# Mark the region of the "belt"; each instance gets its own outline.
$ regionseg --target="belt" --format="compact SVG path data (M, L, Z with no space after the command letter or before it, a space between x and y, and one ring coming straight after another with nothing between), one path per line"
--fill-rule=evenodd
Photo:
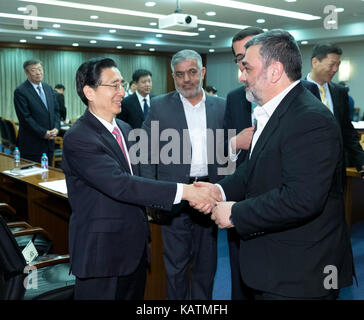
M203 176L199 177L190 177L189 180L190 185L191 183L200 181L205 182L209 182L209 177L207 176Z

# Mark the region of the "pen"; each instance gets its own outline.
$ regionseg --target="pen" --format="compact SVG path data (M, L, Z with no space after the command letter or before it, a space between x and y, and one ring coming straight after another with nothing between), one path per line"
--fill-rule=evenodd
M27 165L29 166L21 167L20 170L29 169L33 168L35 166L31 165Z

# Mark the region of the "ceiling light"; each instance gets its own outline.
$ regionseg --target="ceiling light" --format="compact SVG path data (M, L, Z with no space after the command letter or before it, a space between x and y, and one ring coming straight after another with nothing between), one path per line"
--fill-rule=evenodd
M48 5L88 10L96 12L103 12L122 15L135 16L146 18L151 18L158 19L168 16L164 15L147 12L122 9L115 7L109 7L77 3L69 1L45 0L20 0L18 1L44 4L48 4ZM197 22L200 25L205 25L216 26L225 28L229 28L241 30L249 26L241 25L225 23L198 19ZM163 31L163 33L167 33L181 35L187 35L171 31ZM127 26L124 26L124 30L136 30L131 28L126 29ZM92 24L89 25L84 24L87 26L96 26ZM138 29L139 32L143 30ZM21 18L23 21L24 17ZM6 16L7 18L10 16Z
M157 22L150 22L149 25L154 26L158 25L157 24Z
M122 49L122 46L119 45L115 48L119 49Z
M327 24L336 24L336 20L332 20L334 19L327 21Z
M160 34L156 34L157 39L158 38L160 38L164 35ZM364 1L364 0L363 0L363 1Z
M96 44L98 42L95 40L90 40L91 45L92 44Z
M155 48L149 48L149 51L154 52L155 50Z
M26 39L20 39L19 42L24 43L28 42L27 41Z
M91 15L90 18L95 20L99 18L99 16L95 15Z
M214 39L212 38L216 38L216 35L212 35L214 34L210 35L209 34L209 38Z
M138 43L134 45L137 47L141 47L143 45L139 43Z
M340 12L344 12L344 8L337 8L333 11L340 13Z
M265 32L269 31L269 29L265 28L263 28L264 33Z
M237 9L256 12L264 13L266 14L282 16L292 18L304 20L314 20L321 19L321 17L303 13L292 11L285 10L269 7L242 2L238 1L228 0L195 0L195 1L207 4Z
M25 7L18 7L17 10L21 12L23 12L27 11L27 8Z
M197 31L205 31L207 29L203 27L201 27L197 29L199 30Z
M215 49L209 49L210 54L211 53L215 52Z
M210 11L205 13L207 16L215 16L216 14L217 13L213 11Z
M72 46L77 47L80 45L77 43L72 43Z
M116 33L116 30L115 29L111 29L110 28L109 33Z
M43 37L41 36L36 36L35 38L39 40L43 39Z
M296 0L284 0L287 2L296 2Z
M265 23L265 19L259 18L261 19L257 19L256 22L261 24L264 23Z
M145 6L149 7L153 7L157 4L155 2L149 1L145 3Z
M301 42L302 45L307 45L308 43L308 41L304 41L306 40L302 41Z
M53 24L53 27L56 28L60 28L62 26L59 24Z

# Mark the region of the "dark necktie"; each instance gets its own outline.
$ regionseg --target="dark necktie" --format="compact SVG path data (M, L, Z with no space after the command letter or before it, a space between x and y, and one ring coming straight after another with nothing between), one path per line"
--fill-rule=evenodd
M143 99L144 103L144 106L143 111L144 115L144 119L146 119L149 109L149 107L147 103L147 99L145 98Z
M43 91L41 87L38 85L37 88L41 99L45 106L46 106L47 110L48 110L47 102Z

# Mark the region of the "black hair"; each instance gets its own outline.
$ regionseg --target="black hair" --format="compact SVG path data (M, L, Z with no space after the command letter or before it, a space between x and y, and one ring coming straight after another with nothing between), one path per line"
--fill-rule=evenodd
M116 63L112 59L108 58L93 58L83 63L78 69L76 73L76 86L77 92L84 104L88 106L88 100L84 94L83 89L85 86L89 86L93 88L97 88L100 84L100 77L103 69L111 68L113 67L117 67Z
M342 49L335 44L329 43L324 43L322 44L317 44L313 49L311 60L314 58L316 58L320 61L327 57L328 54L336 54L341 56L342 54Z
M234 56L235 56L235 52L233 46L234 43L238 41L242 40L249 36L254 36L260 34L264 32L263 29L262 29L258 27L249 27L240 31L236 34L234 36L232 40L232 44L231 48Z
M136 82L138 82L141 77L148 76L152 77L152 73L148 70L143 69L139 69L135 71L132 76L132 80Z

